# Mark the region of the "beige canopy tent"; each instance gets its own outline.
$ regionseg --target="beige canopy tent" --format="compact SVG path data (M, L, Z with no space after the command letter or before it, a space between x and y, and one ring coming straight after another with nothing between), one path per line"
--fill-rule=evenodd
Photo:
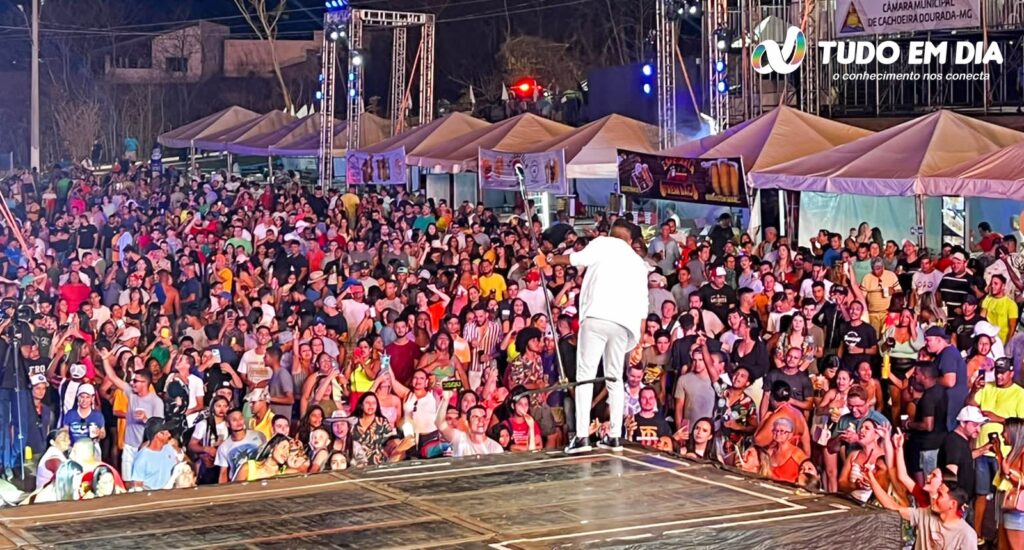
M926 195L944 194L971 197L1005 199L1024 201L1024 141L1017 143L920 179L919 190Z
M314 128L304 133L293 135L269 147L270 154L275 156L292 157L307 157L319 155L320 143L320 114L309 115L317 119L313 124ZM386 139L390 134L390 121L370 113L362 113L361 118L361 126L360 139L361 145L366 146L372 145ZM344 156L346 150L347 122L335 122L334 129L334 144L331 156L338 157Z
M196 149L214 151L226 151L226 145L267 133L281 128L296 120L295 117L280 111L275 110L246 121L238 125L193 141Z
M753 171L749 180L755 188L773 188L800 191L800 223L818 227L856 227L860 221L869 220L887 236L897 241L913 235L912 226L922 226L923 232L917 234L919 243L941 238L941 199L925 201L925 188L920 183L926 178L1024 140L1023 133L948 111L941 110L831 149L792 161ZM951 187L930 186L927 196L953 195L957 189Z
M741 157L746 171L751 172L824 151L869 135L870 131L830 120L786 106L780 106L754 119L749 120L731 128L720 134L688 142L662 152L664 155L696 158Z
M257 118L259 114L244 108L233 106L157 136L157 142L166 147L177 148L193 148L196 140L202 139L235 127L247 121Z
M427 124L413 128L374 144L368 146L363 150L368 153L380 153L397 149L404 147L407 155L418 155L423 152L447 143L472 131L491 126L489 122L471 116L461 112L453 112Z
M573 131L572 127L529 113L525 113L489 126L479 128L449 141L438 145L416 155L407 155L407 163L447 172L471 171L476 169L479 149L484 148L507 152L529 152L534 150L542 143L555 137L567 135Z
M565 149L566 177L581 179L616 178L618 173L616 148L653 153L657 150L659 132L658 127L617 114L613 114L592 122L569 133L548 140L535 147L532 151L554 151Z

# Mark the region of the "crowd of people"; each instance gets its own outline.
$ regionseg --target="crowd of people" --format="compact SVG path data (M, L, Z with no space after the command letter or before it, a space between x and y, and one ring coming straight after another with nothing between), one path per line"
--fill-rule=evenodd
M23 465L35 474L24 502L85 499L138 489L153 490L369 466L410 459L555 449L579 450L589 435L618 447L618 439L721 464L815 491L834 492L899 511L914 526L920 548L968 548L988 539L1024 549L1024 387L1024 337L1016 326L1024 288L1024 258L1013 235L999 236L984 222L966 248L944 244L934 252L888 239L865 223L845 236L824 229L802 245L769 228L755 239L734 227L728 213L702 235L682 230L673 214L647 243L638 228L611 213L577 227L562 213L547 227L521 203L509 214L466 202L457 207L394 188L330 191L304 189L295 178L261 186L230 174L147 173L143 165L124 162L102 176L74 167L5 180L2 191L21 231L3 230L0 350L0 453L4 479L18 481ZM573 411L573 390L541 391L576 372L588 245L625 227L621 237L645 264L647 319L636 319L639 344L626 350L622 380L594 385L590 411ZM626 296L603 296L605 308Z

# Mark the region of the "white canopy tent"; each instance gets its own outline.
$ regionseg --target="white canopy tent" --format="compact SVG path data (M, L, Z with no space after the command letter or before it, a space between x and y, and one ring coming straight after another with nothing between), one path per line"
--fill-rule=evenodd
M243 107L233 106L223 110L164 133L158 136L157 142L166 147L177 148L193 148L195 141L237 126L245 122L259 117L260 115Z
M875 220L885 234L906 238L912 225L922 225L928 220L925 234L937 239L941 233L941 204L937 199L926 206L923 196L957 195L956 187L931 186L926 194L922 180L949 168L1024 140L1024 133L1019 132L948 111L941 110L820 153L751 172L750 179L752 186L759 189L776 188L801 192L800 222L802 226L814 229L821 227L855 227L862 220ZM890 197L917 197L897 201ZM917 212L914 219L908 215L911 210Z
M507 152L530 152L546 141L559 136L565 136L573 131L572 127L530 113L526 113L494 124L476 129L445 143L441 143L419 154L407 155L407 163L427 168L432 168L436 171L453 173L476 170L479 149L483 148Z
M368 153L381 153L404 147L407 156L420 154L431 149L448 143L470 132L492 126L489 122L471 116L461 112L452 112L427 124L412 128L389 138L367 146L362 150Z
M227 145L282 128L297 119L284 112L275 110L246 121L240 124L195 140L194 145L197 149L213 151L226 151Z

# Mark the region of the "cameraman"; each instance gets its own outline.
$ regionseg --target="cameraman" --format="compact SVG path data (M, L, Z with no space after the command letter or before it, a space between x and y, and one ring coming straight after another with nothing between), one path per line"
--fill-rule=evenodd
M29 405L31 400L24 368L28 357L32 355L32 349L35 344L28 321L34 314L28 306L17 307L17 300L10 297L0 302L0 461L3 467L2 478L9 481L13 479L15 466L20 464L28 430L27 422Z

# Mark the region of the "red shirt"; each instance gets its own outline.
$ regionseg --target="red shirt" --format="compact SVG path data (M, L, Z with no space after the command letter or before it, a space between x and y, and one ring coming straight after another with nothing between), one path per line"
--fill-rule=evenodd
M505 423L512 433L512 443L518 445L528 445L530 438L529 424L522 417L514 416L506 420ZM539 422L533 421L534 444L537 449L543 447L543 442L540 429Z
M91 291L90 287L80 282L70 281L66 284L61 286L60 291L60 296L68 303L68 311L72 313L77 313L81 304L87 300Z

